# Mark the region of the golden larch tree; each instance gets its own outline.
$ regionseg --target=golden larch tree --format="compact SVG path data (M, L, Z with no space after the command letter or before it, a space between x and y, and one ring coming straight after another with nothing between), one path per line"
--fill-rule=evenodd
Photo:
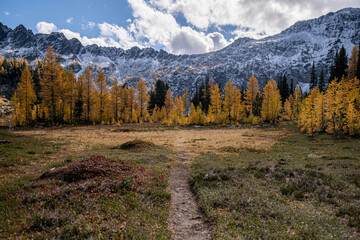
M316 131L318 132L322 132L325 130L326 126L326 119L325 106L325 102L324 95L323 93L319 91L315 100L315 110L316 114L315 117L315 121Z
M274 79L271 79L266 85L264 88L263 93L263 100L261 112L262 117L264 121L268 121L272 124L276 123L280 114L281 110L281 96Z
M75 97L74 112L74 116L77 122L79 122L83 120L84 106L85 87L84 80L84 75L81 74L77 79L75 87Z
M216 124L222 123L223 118L222 117L222 104L221 93L219 88L217 84L213 84L210 91L210 105L208 115L210 121Z
M97 89L98 89L97 94L98 98L99 110L100 122L102 123L108 119L106 119L107 115L107 111L106 113L107 108L108 96L108 92L106 80L105 76L102 70L99 71L96 81Z
M115 78L111 87L111 106L112 110L113 118L115 122L118 122L120 118L121 102L121 88L119 84L117 79Z
M146 83L140 77L140 81L137 84L137 103L139 107L138 108L138 115L140 119L140 122L146 121L148 117L148 113L147 109L150 98L146 87Z
M289 97L289 98L286 99L284 105L283 119L288 121L293 120L293 111L292 113L293 98L291 94Z
M172 109L173 109L174 105L171 89L169 88L166 92L165 101L165 105L166 113L169 114Z
M27 125L33 120L32 115L33 106L36 100L36 95L35 95L33 79L30 71L28 67L26 67L23 71L21 75L20 81L17 86L15 98L18 104L18 108L16 112L18 121L20 125ZM15 105L16 107L16 102Z
M129 91L127 87L125 86L123 86L124 87L121 90L120 98L121 96L120 108L120 112L121 120L125 122L129 122L131 114L129 111L129 100L128 93Z
M190 100L189 93L187 87L186 88L185 86L184 91L182 98L184 109L184 114L187 115L190 109Z
M357 110L352 102L349 102L348 107L347 105L346 114L344 130L346 134L347 133L352 136L359 133L360 127L360 111Z
M327 122L326 127L326 132L333 134L336 136L340 134L343 130L344 110L344 96L345 98L342 87L343 88L342 84L344 79L342 81L338 82L336 78L330 84L329 82L328 88L325 95L326 103L325 107L326 109L326 118Z
M356 45L354 45L349 61L349 66L347 70L347 79L349 80L354 79L357 74L357 64L359 51L359 47Z
M136 92L134 86L131 86L129 90L128 91L128 108L127 112L130 113L130 122L134 123L138 122L138 117L136 113L136 106L137 108L136 99Z
M242 95L240 89L237 89L236 87L235 92L234 103L232 104L230 108L231 112L231 118L236 121L242 121L245 117L246 113L245 112L245 108L244 104L242 100Z
M311 137L316 131L316 103L319 93L320 93L317 87L314 87L310 92L310 93L306 99L305 98L300 112L298 123L299 126L303 132L307 132Z
M69 114L70 112L69 119L72 124L74 120L74 114L75 104L77 92L77 87L76 78L72 69L68 72L68 80L69 92L68 96Z
M250 116L253 115L254 104L256 99L257 94L259 93L258 80L252 75L247 84L247 88L245 92L245 100L246 108L249 113Z
M224 95L223 108L226 115L227 120L229 121L233 120L232 114L232 109L235 104L236 92L236 86L229 80L225 86L224 89Z
M52 124L54 124L56 119L56 107L58 103L59 99L60 89L62 78L60 65L57 61L57 57L53 50L51 46L49 46L45 55L45 60L43 64L43 69L42 69L40 78L41 92L40 94L45 104L50 110L50 118Z
M84 103L86 106L85 111L86 119L89 123L92 120L91 117L93 109L92 110L93 106L92 105L94 101L94 80L92 74L92 73L89 67L87 67L85 71L84 80L84 87L85 91L84 98Z
M294 119L298 119L302 105L302 93L301 88L297 87L295 90L293 95L294 99L293 108L292 106L293 117Z

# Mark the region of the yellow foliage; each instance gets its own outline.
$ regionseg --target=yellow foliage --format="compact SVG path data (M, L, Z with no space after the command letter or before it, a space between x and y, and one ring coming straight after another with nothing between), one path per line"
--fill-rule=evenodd
M256 99L256 97L259 92L258 84L258 80L252 75L247 84L247 88L245 92L245 100L246 108L249 113L249 115L253 115L254 104Z
M263 101L261 113L263 121L268 121L272 124L276 123L280 114L281 108L281 98L280 93L277 87L276 83L274 79L271 79L266 85L264 88L263 95Z

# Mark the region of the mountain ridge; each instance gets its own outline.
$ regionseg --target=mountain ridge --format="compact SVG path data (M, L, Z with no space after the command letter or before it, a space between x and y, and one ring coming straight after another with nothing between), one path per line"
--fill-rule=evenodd
M42 58L49 44L53 47L54 51L62 56L60 62L67 69L73 68L77 74L83 73L87 65L94 67L96 73L101 67L111 83L110 74L122 81L126 81L130 84L135 84L140 76L149 83L154 83L154 73L159 78L165 80L176 94L182 94L184 87L187 87L192 94L204 79L206 75L213 77L216 82L223 86L230 79L239 87L244 89L249 78L254 75L258 78L261 88L271 78L278 79L281 75L286 74L289 82L291 78L306 91L311 65L315 61L318 70L323 69L327 77L336 50L344 45L349 55L354 44L358 44L360 40L360 8L346 8L336 12L332 12L315 19L300 21L277 34L260 39L244 38L237 39L231 44L220 50L208 53L189 55L174 55L162 50L156 50L152 48L142 48L134 47L128 50L112 47L101 47L94 45L83 46L78 39L67 39L63 33L55 32L48 34L34 33L21 24L12 30L0 22L0 55L6 57L23 57L31 62L38 58Z

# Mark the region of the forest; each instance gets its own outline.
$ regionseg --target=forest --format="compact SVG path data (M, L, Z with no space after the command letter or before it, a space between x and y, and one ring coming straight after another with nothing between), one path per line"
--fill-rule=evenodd
M15 60L2 58L0 62L0 76L15 77L20 75L20 80L11 100L14 110L10 120L12 126L34 126L38 123L44 123L48 125L79 124L112 124L149 122L170 125L179 125L194 124L205 125L210 124L233 125L238 126L243 123L257 124L264 123L276 124L280 121L297 121L299 128L311 136L317 132L325 132L336 135L346 134L351 135L360 135L360 60L359 47L354 45L349 61L344 47L337 51L330 73L330 78L325 81L323 69L318 78L314 62L310 76L310 93L303 93L300 88L294 88L292 79L290 87L285 75L277 82L273 79L269 80L261 92L255 75L250 78L244 91L241 90L229 80L222 90L211 78L207 77L202 85L197 88L194 96L190 96L186 87L182 96L173 96L170 87L154 73L156 81L155 87L140 79L136 86L129 86L126 82L120 85L118 80L112 77L108 81L101 70L95 79L90 65L86 69L85 74L75 77L73 70L67 71L58 62L59 57L54 53L51 45L47 50L44 61L36 60L35 69L31 68L26 60L22 59ZM107 82L111 82L109 89Z

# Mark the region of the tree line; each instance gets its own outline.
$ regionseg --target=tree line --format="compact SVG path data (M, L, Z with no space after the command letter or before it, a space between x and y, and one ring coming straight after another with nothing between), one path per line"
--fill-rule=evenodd
M344 46L336 54L333 65L331 66L329 82L326 89L323 83L323 74L322 72L317 86L316 76L314 73L314 64L311 76L311 80L310 93L303 101L298 121L298 124L302 131L307 133L312 136L315 132L327 132L336 135L346 134L353 135L360 135L360 59L359 48L356 44L353 48L349 61L348 60Z
M341 131L351 134L357 134L359 130L359 85L357 76L359 72L359 59L358 48L355 44L348 66L346 61L345 69L339 62L343 60L343 48L337 53L332 68L332 74L328 84L316 80L314 64L310 76L313 83L310 94L303 100L303 94L300 88L295 89L292 79L289 85L285 75L281 77L278 83L271 78L260 93L257 79L253 76L249 79L246 90L242 91L229 80L222 90L211 78L207 77L202 85L197 88L192 98L186 88L181 96L173 95L168 85L156 77L155 85L148 90L145 82L140 78L136 86L120 85L117 79L113 78L109 89L104 73L100 70L95 80L90 68L76 78L71 69L68 73L59 63L50 45L43 61L38 61L35 75L26 65L22 72L19 84L12 100L14 107L13 126L30 126L38 122L46 122L52 125L88 123L100 124L157 122L169 125L198 124L233 124L248 123L257 124L263 122L274 124L282 120L298 120L299 128L311 134L318 131L326 131L336 134L340 131L333 131L325 127L316 125L320 120L315 120L314 116L319 117L319 104L324 106L324 122L326 122L325 116L330 117L326 101L322 103L320 97L328 99L330 92L336 92L336 100L342 90L345 101L352 101L352 104L343 104L341 109L346 109L341 117L350 118L349 112L353 112L354 118L351 131L343 125ZM352 91L345 92L345 86L351 86ZM38 87L34 82L33 76L38 79ZM339 122L348 125L349 120ZM339 73L342 80L338 82Z

